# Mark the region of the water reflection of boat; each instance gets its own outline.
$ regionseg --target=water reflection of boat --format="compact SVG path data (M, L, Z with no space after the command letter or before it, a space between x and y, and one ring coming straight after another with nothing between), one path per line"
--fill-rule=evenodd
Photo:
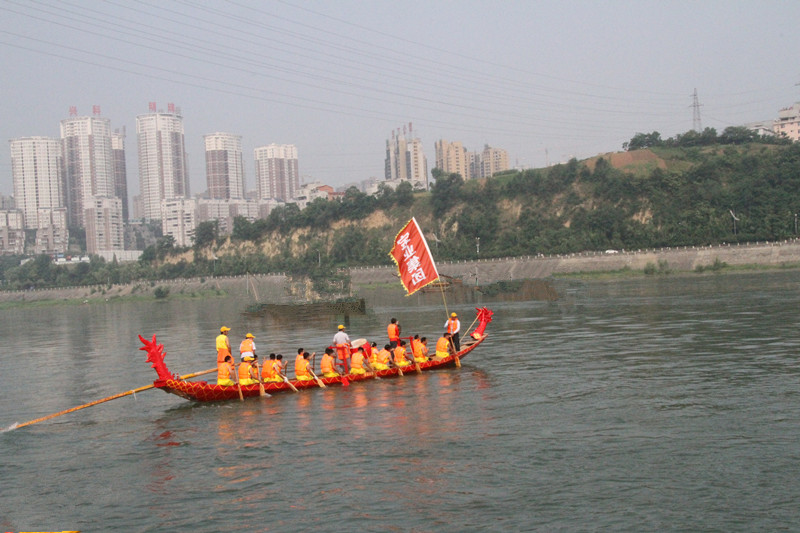
M322 314L364 314L366 310L365 298L344 298L333 301L298 302L294 303L259 303L248 306L245 311L246 314L255 315L263 315L267 314L284 316L298 314L313 314L317 315Z
M203 381L187 381L171 373L164 362L165 353L162 345L157 344L155 334L151 340L139 337L145 347L139 349L147 351L147 360L157 372L159 378L153 383L154 387L190 400L200 402L234 400L239 398L239 389L235 386L221 386ZM446 358L419 363L420 371L426 371L456 366L460 366L460 360L471 352L486 339L485 329L492 319L492 311L484 307L477 310L477 326L465 339L459 352ZM361 375L346 375L346 381L342 377L320 378L321 383L327 386L345 385L350 382L370 380L378 378L393 378L401 375L397 367ZM316 381L302 381L296 379L281 383L264 383L264 388L268 394L289 391L292 385L297 389L319 388L320 384ZM241 392L244 397L259 397L260 389L258 384L241 386ZM414 365L407 367L403 375L410 376L416 374Z

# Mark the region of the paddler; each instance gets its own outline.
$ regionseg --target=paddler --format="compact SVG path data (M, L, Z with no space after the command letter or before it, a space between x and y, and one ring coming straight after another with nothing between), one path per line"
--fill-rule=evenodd
M218 356L217 359L218 366L225 361L225 355L232 355L230 343L228 336L228 333L231 329L223 325L220 329L220 334L216 338L216 347Z
M400 334L401 330L400 326L397 322L397 319L393 317L390 319L390 323L387 327L387 332L389 340L389 343L392 349L396 348L400 339Z
M383 349L376 353L374 357L374 361L375 362L371 361L372 367L376 370L387 370L389 367L389 363L391 359L391 346L388 344L386 344Z
M348 358L350 354L350 348L351 344L349 336L345 331L345 325L338 325L338 331L333 338L333 344L336 349L338 358L343 367L344 373L348 373Z
M418 363L426 362L428 361L428 357L427 338L425 337L420 338L419 335L415 335L415 336L411 343L412 353L414 357L414 361Z
M271 353L269 356L269 360L266 361L262 369L262 377L265 382L281 382L283 381L278 364L275 353Z
M398 346L394 350L394 362L395 366L401 369L412 364L406 357L406 342L403 340L398 340Z
M449 332L445 332L442 337L439 338L436 345L436 349L435 358L438 359L446 358L447 357L454 353L453 344L451 341L451 335Z
M232 358L230 355L226 355L223 362L218 365L218 370L217 385L222 386L232 386L236 384L237 375L234 367Z
M255 337L252 333L247 333L244 340L240 343L240 355L243 360L245 356L255 357L256 353L255 354L256 348L254 341Z
M457 313L453 312L450 317L446 322L444 326L447 332L451 333L451 342L453 343L455 352L460 351L460 340L459 336L460 328L460 322L457 317Z
M258 374L254 364L255 356L245 356L239 366L238 371L239 384L243 386L247 385L258 384Z
M331 347L326 348L321 360L321 371L324 377L337 377L341 375L335 370L335 358L333 357L334 351Z
M359 347L351 356L351 365L350 374L357 375L362 375L366 374L365 366L369 367L369 364L365 357L363 347ZM370 371L373 369L369 368Z
M299 355L295 365L295 369L296 379L300 381L309 381L314 380L310 372L310 360L311 354L305 352L301 355Z

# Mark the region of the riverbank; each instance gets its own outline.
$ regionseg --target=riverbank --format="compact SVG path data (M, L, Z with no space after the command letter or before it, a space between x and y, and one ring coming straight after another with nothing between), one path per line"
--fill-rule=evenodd
M650 274L659 275L705 272L739 272L745 270L800 268L800 240L778 242L737 244L645 250L615 250L548 256L540 255L437 263L439 273L460 280L466 286L483 286L506 281L555 278L608 278ZM124 299L153 299L160 295L172 298L248 297L254 302L283 302L314 299L309 284L293 282L284 274L270 274L138 282L125 285L105 285L21 291L0 291L0 307L41 302L95 303ZM351 293L357 295L359 290L380 287L400 287L394 266L358 267L350 269Z

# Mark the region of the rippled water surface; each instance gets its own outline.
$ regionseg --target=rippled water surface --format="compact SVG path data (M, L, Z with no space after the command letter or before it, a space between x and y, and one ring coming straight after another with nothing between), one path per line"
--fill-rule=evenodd
M558 284L558 302L457 298L447 303L469 324L476 300L496 311L488 340L465 360L462 368L239 402L198 405L153 389L0 435L0 527L3 531L79 529L85 531L503 531L606 530L761 531L796 528L800 520L800 388L796 346L800 272L757 274ZM255 333L260 352L318 350L329 342L342 316L249 317L241 314L246 301L210 300L49 307L0 311L0 335L6 348L0 355L0 428L151 383L156 375L143 360L136 334L156 335L165 344L171 371L185 373L214 367L213 337L221 324L231 325L236 342L248 331ZM383 338L389 317L396 316L407 332L436 336L445 318L440 297L371 296L367 315L349 317L350 336Z

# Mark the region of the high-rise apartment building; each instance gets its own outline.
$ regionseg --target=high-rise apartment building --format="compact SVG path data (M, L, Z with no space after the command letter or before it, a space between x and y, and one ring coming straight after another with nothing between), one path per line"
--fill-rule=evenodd
M450 142L444 139L435 142L436 167L446 174L457 173L465 180L471 178L469 163L469 159L466 149L460 141Z
M386 180L409 181L424 184L426 189L428 184L427 169L427 161L420 138L412 138L412 126L410 122L407 127L392 132L392 137L386 143L385 176ZM407 133L411 138L407 139Z
M204 136L208 193L210 199L244 199L245 185L241 136L225 133L215 133Z
M79 227L85 227L84 209L91 205L92 197L111 197L115 196L114 175L114 166L112 148L110 119L99 117L99 108L95 105L95 115L78 117L74 107L71 110L71 117L61 121L61 134L63 154L66 205L69 225Z
M283 145L271 144L254 149L257 191L259 199L273 199L285 201L293 199L299 187L299 174L297 148L293 145Z
M170 103L167 112L157 111L155 103L150 102L150 113L137 116L136 120L138 141L139 174L144 220L162 220L162 201L187 198L190 193L185 146L183 121L180 110Z
M10 140L13 188L17 208L23 212L25 229L38 229L38 209L43 208L64 208L64 192L62 174L62 148L60 140L46 137L24 137Z
M97 254L102 251L124 250L124 227L122 202L120 198L100 197L95 197L86 205L85 214L87 249L88 254Z
M493 148L486 144L481 156L481 177L486 178L492 177L495 174L509 169L508 158L507 151L499 148Z
M124 126L122 131L116 130L111 136L113 164L114 186L114 196L120 199L122 204L122 215L125 222L129 221L127 177L127 171L125 155L125 142L126 134Z

